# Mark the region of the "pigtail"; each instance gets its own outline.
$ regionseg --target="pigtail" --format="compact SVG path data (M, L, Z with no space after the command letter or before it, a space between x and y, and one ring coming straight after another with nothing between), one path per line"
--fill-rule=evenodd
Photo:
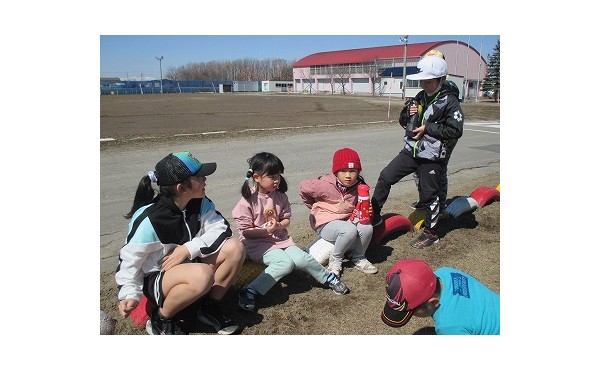
M252 179L253 171L250 167L246 173L246 177L244 182L241 188L241 193L243 197L247 200L249 200L251 195L251 191L250 188L249 183ZM248 161L250 162L250 158Z
M288 186L286 181L282 174L281 176L280 174L280 180L279 185L277 189L279 192L286 193L288 189Z

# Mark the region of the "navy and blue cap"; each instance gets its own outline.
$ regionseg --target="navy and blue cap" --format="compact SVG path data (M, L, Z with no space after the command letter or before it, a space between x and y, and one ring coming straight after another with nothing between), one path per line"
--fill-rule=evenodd
M156 164L155 168L156 172L157 184L160 186L168 186L175 185L184 181L193 176L208 176L216 171L217 164L213 162L209 163L203 163L194 157L191 153L186 151L187 152L179 152L171 153Z

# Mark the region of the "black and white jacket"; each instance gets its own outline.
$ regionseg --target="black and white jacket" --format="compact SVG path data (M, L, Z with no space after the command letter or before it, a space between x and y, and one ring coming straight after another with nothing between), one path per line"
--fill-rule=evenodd
M208 256L218 251L227 238L233 236L230 226L226 219L216 210L213 202L207 197L191 200L183 211L170 199L159 195L149 204L138 209L132 217L129 226L129 230L125 245L121 248L119 256L119 264L115 276L117 284L120 288L118 295L119 300L131 298L141 300L144 275L161 270L160 261L166 254L180 245L187 246L191 259Z
M437 161L445 158L448 148L453 148L458 140L462 136L463 130L464 116L457 97L453 95L447 85L443 84L441 89L431 97L427 96L424 90L420 91L415 98L418 103L419 126L425 124L425 134L417 141L407 136L404 137L405 143L403 150L407 152L413 157ZM408 106L405 106L400 115L400 123L404 125L409 120L408 111Z

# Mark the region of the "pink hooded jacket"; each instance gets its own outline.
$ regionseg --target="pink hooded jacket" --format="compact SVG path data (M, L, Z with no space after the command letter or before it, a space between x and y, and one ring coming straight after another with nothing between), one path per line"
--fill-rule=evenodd
M243 232L248 229L259 228L266 222L264 215L265 208L273 208L275 211L276 219L279 221L283 219L291 219L292 214L291 209L291 205L286 194L278 191L274 191L267 194L257 192L255 187L253 187L251 196L249 201L242 197L232 211L232 216L236 222L241 240L245 247L248 256L252 261L259 262L264 254L274 249L284 249L295 244L293 240L289 235L287 229L280 230L276 230L274 234L260 238L251 239L243 237Z
M304 203L311 211L309 218L311 228L316 231L321 226L333 220L347 220L350 216L356 205L358 196L358 189L357 185L360 184L360 180L354 185L349 188L346 193L342 193L336 186L336 177L332 172L314 179L304 180L300 182L300 195Z

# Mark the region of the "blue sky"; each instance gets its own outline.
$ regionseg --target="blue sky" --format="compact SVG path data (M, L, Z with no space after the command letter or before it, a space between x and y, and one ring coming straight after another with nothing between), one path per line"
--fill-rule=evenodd
M263 59L282 58L288 60L296 60L313 53L326 51L402 44L399 39L404 35L100 35L100 77L116 77L125 78L134 76L138 78L143 74L144 78L151 77L158 78L160 74L159 61L155 58L163 56L162 65L163 77L169 67L178 67L195 62L204 62L212 60ZM485 57L492 52L500 35L409 35L409 44L415 43L446 40L458 40L470 44Z

